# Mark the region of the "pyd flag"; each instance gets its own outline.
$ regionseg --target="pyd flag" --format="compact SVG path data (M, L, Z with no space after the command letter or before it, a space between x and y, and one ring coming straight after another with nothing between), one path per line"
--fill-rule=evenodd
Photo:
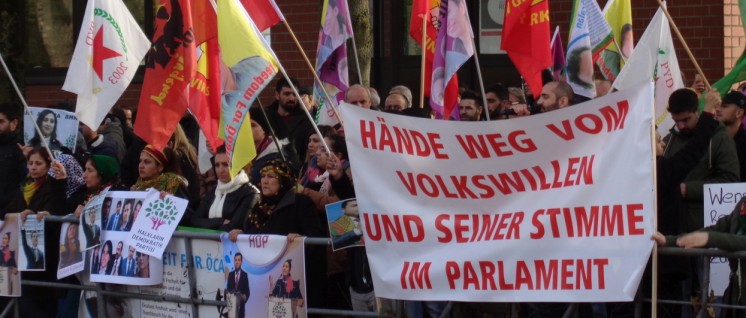
M565 57L564 46L562 42L561 37L559 33L559 26L556 26L555 30L552 37L551 46L552 61L553 61L552 71L553 79L556 81L560 81L563 77L565 66Z
M195 57L196 61L196 70L189 86L189 100L188 109L195 117L209 146L214 150L224 142L219 138L219 128L221 101L221 91L220 52L218 42L217 17L214 7L207 1L195 1L192 7L192 15L194 23L195 40L197 44Z
M634 47L634 42L631 12L632 12L630 0L610 0L604 8L604 17L612 29L616 45L609 45L602 51L600 60L595 61L605 78L613 81L616 77L621 69L624 65L624 60L630 57ZM622 52L619 52L618 46Z
M241 0L241 3L253 21L259 31L262 32L280 22L285 20L285 19L274 0Z
M529 85L534 96L538 96L543 86L541 72L553 65L550 44L549 5L547 0L534 0L530 1L506 1L503 35L501 49L507 52L510 59L521 75Z
M63 88L64 90L77 94L76 114L79 120L92 129L96 129L130 83L142 59L148 50L149 42L127 8L121 0L90 0L87 4L80 32Z
M448 119L454 111L458 102L458 94L452 90L446 89L458 70L474 53L473 35L466 5L464 0L449 0L440 2L439 25L436 41L432 70L432 80L430 104L436 118Z
M191 9L189 0L161 0L156 10L155 32L153 38L153 42L146 58L146 68L144 80L138 106L138 114L134 126L134 132L147 143L160 151L165 147L187 109L189 98L188 86L194 76L195 68L195 42Z
M346 91L349 87L348 72L348 64L346 40L353 37L353 33L348 6L346 0L324 0L321 22L321 27L319 34L316 65L315 66L317 74L336 106L340 100L344 100ZM339 123L332 108L325 99L321 88L318 83L314 83L314 94L319 103L319 116L317 120L318 124L322 124L334 126Z
M594 44L592 40L598 34L591 33L589 24L592 19L593 14L590 6L585 4L586 0L574 0L571 16L570 31L566 59L566 79L568 84L572 87L575 94L581 95L590 98L595 98L595 87L593 77Z
M670 31L669 22L663 11L659 8L640 39L636 48L614 82L613 87L619 90L628 89L644 81L653 81L655 85L654 101L655 113L655 119L659 131L663 136L673 124L667 109L668 98L672 92L684 86Z
M226 152L230 159L230 170L231 176L235 176L240 170L256 156L248 113L249 108L260 93L276 75L278 70L278 61L249 16L237 0L218 0L218 39L222 52L222 61L228 67L224 92L222 96L221 115L221 128L222 136L225 141Z

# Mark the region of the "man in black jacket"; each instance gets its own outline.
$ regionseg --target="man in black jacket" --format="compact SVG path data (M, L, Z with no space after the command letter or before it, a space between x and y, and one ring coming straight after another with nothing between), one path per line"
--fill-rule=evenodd
M19 146L23 144L20 119L22 106L14 103L4 103L0 105L0 176L4 176L0 180L0 208L5 207L9 202L16 188L19 186L25 175L25 167L26 161Z

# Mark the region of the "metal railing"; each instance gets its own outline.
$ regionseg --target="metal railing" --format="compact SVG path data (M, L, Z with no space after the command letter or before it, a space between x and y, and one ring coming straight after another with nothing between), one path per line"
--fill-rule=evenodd
M209 300L198 297L196 277L192 244L192 239L220 240L220 233L211 233L176 231L172 236L185 239L186 263L189 279L189 298L175 296L157 295L105 290L100 283L84 284L73 284L27 280L22 280L22 285L88 291L93 291L99 296L107 296L188 304L192 305L192 317L199 317L198 306L228 306L227 301ZM730 252L714 249L688 249L672 247L659 247L658 251L659 255L707 257L721 257L746 259L746 252ZM314 314L340 316L371 317L386 317L383 313L321 308L307 308L307 314ZM701 297L701 309L697 317L705 317L706 306L746 310L746 306L709 303L708 297ZM0 318L12 316L19 317L18 303L17 299L12 299L0 313ZM635 301L635 317L647 317L650 313L644 313L640 309L643 302L653 302L650 298L637 297ZM704 273L708 273L703 279L701 295L708 295L710 262L704 261ZM45 216L45 221L79 223L78 219L71 215L62 217L58 216ZM305 245L331 245L331 238L305 238ZM656 299L657 303L661 304L685 306L692 306L691 302L676 300ZM105 317L105 297L96 297L98 316ZM567 309L563 317L570 317L577 316L578 305L572 303ZM511 308L511 317L517 317L518 306L514 305ZM447 317L452 307L452 303L449 303L442 317ZM398 306L396 317L403 317L401 307Z

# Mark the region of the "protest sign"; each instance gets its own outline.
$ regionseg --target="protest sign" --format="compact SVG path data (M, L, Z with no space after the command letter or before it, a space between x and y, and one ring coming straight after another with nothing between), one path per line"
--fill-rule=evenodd
M134 246L137 251L143 253L150 255L156 258L161 258L169 241L179 222L184 214L189 201L170 195L166 195L164 199L160 199L160 192L154 189L150 189L142 204L143 213L138 217L139 211L134 218L134 224L131 229L127 239L127 244Z
M632 301L652 248L653 219L652 86L647 84L632 90L618 92L578 105L539 115L497 122L460 122L419 119L349 107L342 110L346 138L376 296L395 299L505 302L522 301L564 302Z
M357 200L353 198L325 205L329 230L332 241L332 248L336 251L344 248L364 245L362 229L360 222Z
M84 259L84 252L80 247L80 243L78 229L78 225L73 223L63 223L61 229L59 243L59 258L57 274L57 278L60 279L82 271L83 271L85 266Z
M221 238L223 245L223 262L225 266L225 294L236 294L237 305L229 316L242 318L249 317L290 317L303 318L307 317L307 312L305 282L304 238L300 237L289 243L286 236L272 235L239 235L236 243L229 240L226 233Z
M18 269L21 271L45 271L45 247L44 220L37 221L34 215L30 215L25 222L19 222L20 243L18 261Z
M2 237L0 241L0 296L7 297L21 297L21 276L18 270L18 253L19 241L18 236L19 232L18 222L19 224L19 213L9 213L5 215L5 221L0 229Z
M129 233L120 231L103 231L102 244L90 251L91 255L89 268L91 274L90 278L92 282L103 282L130 285L154 285L162 283L163 277L163 262L158 260L150 261L150 255L142 253L136 251L135 246L127 243L129 237Z
M35 147L44 147L42 139L46 140L51 151L60 152L63 146L75 152L78 133L78 119L74 113L62 110L39 107L29 107L30 116L26 115L24 119L23 131L25 144ZM38 125L42 135L40 135L34 126L34 122Z
M83 208L80 218L79 229L78 234L81 245L80 249L84 251L99 245L101 242L102 228L102 207L110 188L109 186L97 195L93 196L86 204ZM111 200L108 200L107 215L110 208Z
M705 184L703 189L704 193L704 226L709 226L715 224L720 218L729 216L743 196L746 195L746 183L731 183L727 184ZM710 257L710 289L713 290L716 296L722 296L728 285L730 270L728 258L722 257Z

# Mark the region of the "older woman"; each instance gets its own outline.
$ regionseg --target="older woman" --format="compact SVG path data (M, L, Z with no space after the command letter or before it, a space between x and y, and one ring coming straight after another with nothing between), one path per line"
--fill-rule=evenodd
M47 109L40 112L37 118L36 123L39 128L41 135L37 132L35 132L34 137L29 142L32 147L42 147L45 145L44 140L51 150L62 150L63 145L57 138L57 119L56 114L51 110Z
M287 164L279 160L270 160L261 170L261 194L259 203L253 208L246 219L242 230L232 230L230 236L234 241L239 233L256 234L275 234L280 235L297 234L307 236L313 236L321 233L321 225L313 210L313 204L308 197L294 192L294 181Z
M249 178L242 169L234 178L231 178L229 170L229 159L225 147L221 146L216 151L213 168L218 179L218 184L207 192L199 207L195 212L192 218L192 225L196 227L203 228L226 231L230 231L234 229L241 229L244 221L249 210L255 205L259 198L259 193L257 189L249 183Z
M85 163L85 169L83 172L83 179L85 184L85 188L78 190L70 200L77 205L75 211L78 217L86 203L94 196L99 194L106 188L110 186L117 188L119 170L119 166L116 160L112 157L104 155L91 155Z

